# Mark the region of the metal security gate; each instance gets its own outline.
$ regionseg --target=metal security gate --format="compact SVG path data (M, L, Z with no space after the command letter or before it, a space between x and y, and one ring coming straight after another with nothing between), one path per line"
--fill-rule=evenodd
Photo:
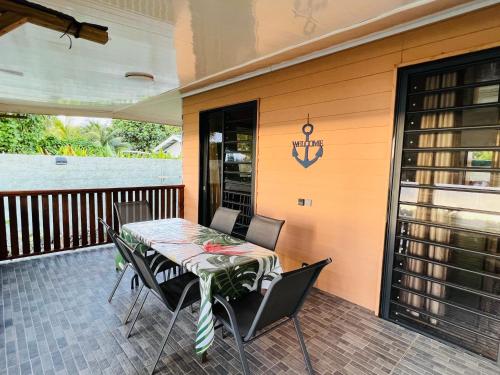
M256 131L257 113L257 101L245 103L207 111L200 113L200 175L200 197L199 212L200 224L209 225L217 208L221 206L239 210L240 214L234 228L233 234L240 237L245 237L253 212Z
M382 297L381 314L384 318L444 341L459 345L496 361L499 357L500 319L500 103L499 98L500 76L500 49L479 53L403 69L399 72L395 146Z

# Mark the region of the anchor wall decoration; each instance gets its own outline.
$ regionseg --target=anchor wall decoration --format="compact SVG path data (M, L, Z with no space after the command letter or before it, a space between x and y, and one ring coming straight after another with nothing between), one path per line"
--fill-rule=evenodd
M310 140L310 135L314 132L314 127L309 121L309 115L308 113L307 123L302 126L302 131L305 136L305 141L292 141L293 148L292 151L292 155L297 161L300 164L305 168L307 168L316 162L319 158L323 156L323 140ZM309 152L311 147L318 147L314 157L311 159L309 159ZM297 148L301 148L304 147L304 159L300 159Z

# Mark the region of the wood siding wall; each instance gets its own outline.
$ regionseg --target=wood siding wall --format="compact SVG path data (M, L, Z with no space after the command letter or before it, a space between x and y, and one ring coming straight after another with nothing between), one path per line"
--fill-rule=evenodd
M296 267L303 262L312 262L331 256L335 262L323 272L317 287L377 312L379 304L391 156L396 79L398 67L489 48L500 46L500 6L495 6L438 23L241 82L186 98L183 104L184 121L183 170L185 189L185 217L197 222L199 170L199 111L257 99L260 103L258 128L256 194L256 213L286 220L277 249L285 269ZM314 127L313 139L324 139L324 156L312 167L304 170L292 157L292 140L304 139L301 129L309 112ZM312 207L297 206L297 198L309 198L313 200Z

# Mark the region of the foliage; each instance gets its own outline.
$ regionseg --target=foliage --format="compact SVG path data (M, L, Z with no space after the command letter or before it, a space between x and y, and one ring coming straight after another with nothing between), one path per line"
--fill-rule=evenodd
M30 154L36 153L36 145L40 142L44 135L46 116L29 115L24 119L0 118L0 152L4 152Z
M112 125L113 128L118 130L118 134L123 138L123 140L130 144L134 150L148 152L170 136L179 132L179 128L174 126L154 124L154 123L132 121L128 120L120 120L114 119Z
M56 117L46 117L46 132L51 135L59 139L67 141L74 140L81 138L81 132L80 128L72 125L73 124L63 122L62 120Z
M165 154L162 150L156 153L148 152L178 129L171 126L120 120L114 120L111 126L104 126L97 122L91 122L85 127L79 127L65 122L54 116L28 115L24 118L0 118L0 153L38 154L76 156L94 156L107 157L114 156L130 158L149 158L168 159L172 158L169 154ZM146 152L129 152L134 150ZM133 140L128 142L124 140Z
M491 151L474 151L473 154L473 160L490 161L492 160L493 154L492 156L493 152Z
M126 150L121 152L117 155L120 157L127 158L142 158L163 159L176 159L176 157L174 157L168 153L166 153L162 150L161 150L157 152L139 152L128 150Z
M90 122L88 126L84 129L84 133L87 137L89 139L94 142L96 146L101 148L106 149L114 155L118 154L119 152L130 148L130 145L123 141L119 134L119 130L112 127L106 127L99 123L95 122Z

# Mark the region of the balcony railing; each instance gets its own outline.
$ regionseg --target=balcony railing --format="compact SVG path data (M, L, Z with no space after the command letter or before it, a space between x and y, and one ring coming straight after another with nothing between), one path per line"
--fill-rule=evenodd
M166 185L160 186L58 190L18 191L0 191L0 260L4 260L75 249L102 244L110 242L97 220L100 217L118 231L118 220L113 208L114 202L121 202L143 200L150 202L154 219L158 219L184 216L184 185Z

